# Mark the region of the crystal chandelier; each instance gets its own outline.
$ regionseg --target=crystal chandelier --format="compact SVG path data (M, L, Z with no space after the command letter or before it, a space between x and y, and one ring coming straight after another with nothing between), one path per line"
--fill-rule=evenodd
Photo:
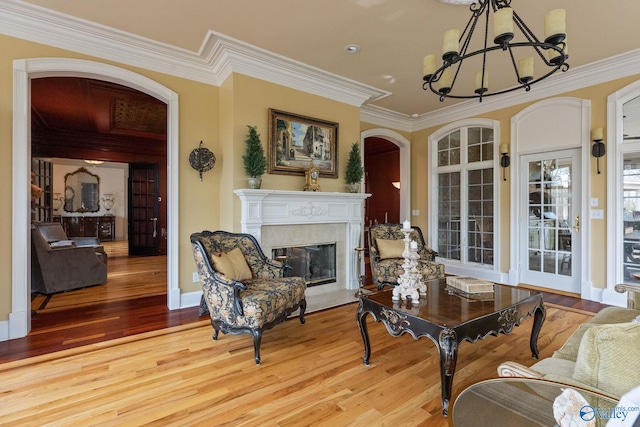
M430 90L440 97L440 102L447 98L480 98L501 94L524 88L528 92L531 85L545 79L559 70L565 71L569 70L565 23L565 9L556 9L551 11L544 17L545 39L541 42L511 7L511 0L476 0L469 6L471 16L464 30L452 29L445 32L442 57L443 63L438 67L435 54L425 56L423 66L423 90ZM498 68L513 67L513 85L492 92L489 88L489 68L487 59L489 53L504 53L508 58ZM465 73L460 73L464 61L476 64L475 89L471 92L455 91L454 87L459 77L470 80L471 71L465 69ZM477 47L479 42L471 37L476 30L485 32L482 47L474 50L471 46ZM537 62L545 67L537 78L534 74L534 57L541 58ZM493 43L489 38L490 21L493 21ZM518 29L522 36L515 39L514 26Z

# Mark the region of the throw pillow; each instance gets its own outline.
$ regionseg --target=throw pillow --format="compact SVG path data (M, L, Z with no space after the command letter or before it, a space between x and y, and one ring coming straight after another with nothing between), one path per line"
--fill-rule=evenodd
M227 279L239 281L248 280L252 278L252 273L241 250L236 247L230 251L223 253L215 253L212 258L215 270L224 275Z
M629 323L594 325L586 331L582 339L578 353L573 378L578 381L599 389L617 398L640 384L640 358L636 356L640 353L640 323L629 322Z
M399 240L391 239L381 239L377 238L376 242L381 259L396 258L402 258L404 250L404 240L400 239Z

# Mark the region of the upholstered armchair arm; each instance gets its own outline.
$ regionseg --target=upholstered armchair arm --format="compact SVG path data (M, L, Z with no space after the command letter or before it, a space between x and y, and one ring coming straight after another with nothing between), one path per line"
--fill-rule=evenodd
M420 252L421 259L428 261L434 261L436 256L438 255L438 253L432 249L428 247L424 246Z
M236 315L243 316L244 314L239 292L246 289L246 285L244 283L231 279L227 278L222 274L213 269L199 241L192 244L193 247L194 257L199 274L203 283L203 288L206 286L218 286L227 287L232 295L232 302L233 310Z
M369 256L372 261L377 262L379 261L379 253L376 246L370 244L369 251Z
M627 305L628 308L638 308L637 303L638 295L640 295L640 284L620 283L622 284L616 284L614 288L617 292L621 293L628 292Z
M516 377L523 378L542 379L545 375L533 369L527 367L516 362L508 361L499 365L497 369L499 377Z
M268 258L263 258L264 263L263 268L258 269L255 273L256 277L263 278L280 278L284 276L284 271L288 268L290 268L281 262L276 260L272 260Z

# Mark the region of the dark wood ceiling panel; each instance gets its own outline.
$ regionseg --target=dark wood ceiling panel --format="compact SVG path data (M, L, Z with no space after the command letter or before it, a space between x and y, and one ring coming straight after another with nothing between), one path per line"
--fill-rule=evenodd
M167 128L167 107L163 102L139 91L113 83L83 78L67 77L50 77L31 80L32 126L32 152L34 156L80 158L120 161L124 158L138 158L142 156L166 156Z

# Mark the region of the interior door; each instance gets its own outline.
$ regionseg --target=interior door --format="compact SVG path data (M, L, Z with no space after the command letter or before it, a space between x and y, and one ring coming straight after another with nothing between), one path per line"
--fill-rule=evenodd
M129 256L151 256L158 255L158 164L129 164L129 225Z
M580 293L580 282L581 238L580 229L582 219L580 193L580 149L573 149L547 153L542 153L522 156L520 159L521 183L519 191L520 202L519 223L520 259L520 282L546 288L573 293Z

